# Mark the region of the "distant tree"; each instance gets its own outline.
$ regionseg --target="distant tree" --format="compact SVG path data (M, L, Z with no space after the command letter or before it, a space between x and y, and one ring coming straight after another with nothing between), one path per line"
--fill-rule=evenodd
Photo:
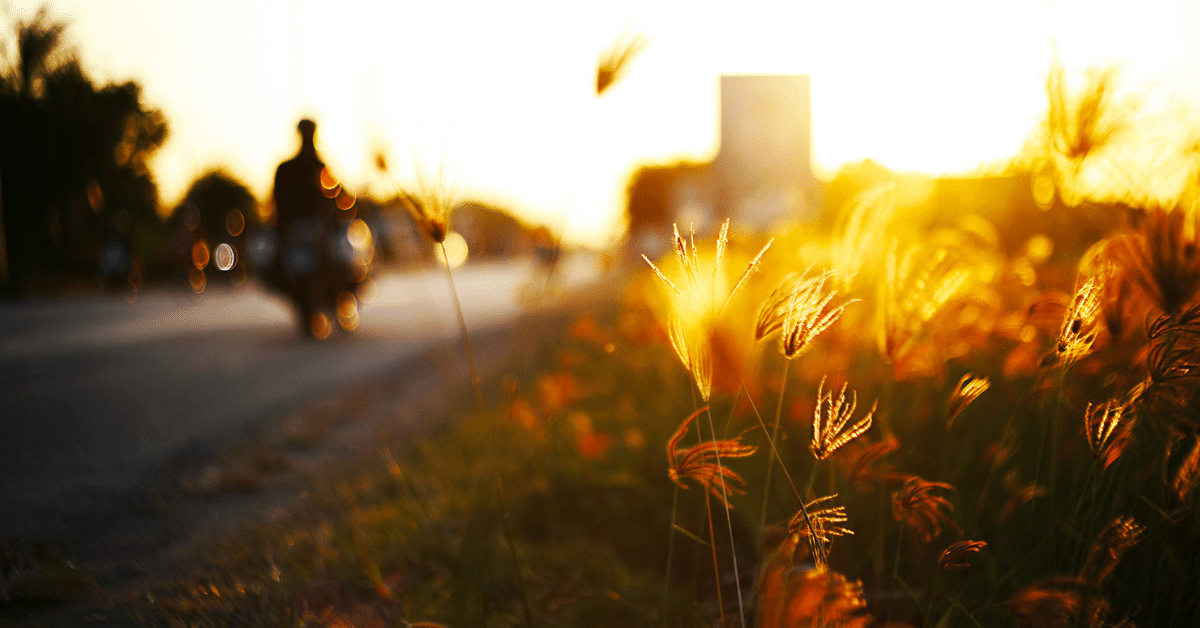
M33 278L39 275L90 273L95 267L103 243L117 234L133 247L163 250L163 230L157 211L157 189L146 162L167 137L167 125L160 111L146 108L141 101L141 87L134 81L97 87L85 73L73 52L62 50L64 24L50 21L43 8L31 22L19 22L15 27L16 59L5 59L0 71L0 195L4 234L0 279L6 292L17 293L28 289Z
M197 212L198 223L196 228L202 231L205 237L218 241L226 234L231 237L236 236L247 226L254 223L258 216L258 201L246 185L224 170L217 169L208 172L196 179L189 188L183 200L173 213L173 222L184 218L183 214L194 207Z

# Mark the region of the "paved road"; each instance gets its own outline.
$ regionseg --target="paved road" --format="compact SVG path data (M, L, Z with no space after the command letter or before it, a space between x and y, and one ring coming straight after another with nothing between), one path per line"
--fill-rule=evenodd
M443 270L377 276L378 296L362 308L362 324L354 334L335 334L324 343L300 340L286 301L251 284L240 289L210 290L198 298L165 289L144 291L133 304L100 296L79 300L51 299L0 304L0 517L17 515L31 504L49 504L88 493L130 487L146 469L163 461L191 441L235 433L249 422L288 410L309 396L381 372L412 355L440 343L457 343L458 329ZM519 312L518 291L536 275L531 263L469 265L454 272L468 325L475 333L507 323ZM594 259L577 256L564 263L564 283L569 286L584 283L598 276Z

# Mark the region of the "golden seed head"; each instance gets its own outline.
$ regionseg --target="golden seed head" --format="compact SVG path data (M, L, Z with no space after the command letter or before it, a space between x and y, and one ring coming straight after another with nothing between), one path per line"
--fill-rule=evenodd
M740 437L734 439L705 441L687 449L679 449L679 444L686 434L689 426L706 408L702 408L686 418L669 441L667 447L667 453L669 464L668 475L670 479L682 488L687 488L683 480L689 479L697 483L729 508L726 496L731 493L742 494L738 485L744 485L742 478L722 464L721 459L744 457L752 455L756 450L755 446L740 444ZM733 482L726 482L727 478Z
M989 380L985 378L977 378L968 372L960 380L949 400L947 413L948 419L947 428L955 417L979 396L989 388L990 384Z
M1097 405L1089 403L1085 411L1085 431L1088 441L1089 447L1094 458L1099 459L1112 443L1112 436L1121 422L1123 414L1127 408L1126 403L1113 399Z
M816 459L822 461L841 447L866 431L871 426L877 402L872 407L864 419L855 424L847 430L846 427L856 408L857 402L857 393L852 391L852 396L848 403L845 394L847 387L845 383L835 399L831 389L828 393L823 392L824 377L819 385L816 407L814 413L812 442L810 448Z
M949 546L944 550L939 559L939 568L944 571L951 571L964 570L970 567L969 559L987 545L987 542L967 540L955 543Z

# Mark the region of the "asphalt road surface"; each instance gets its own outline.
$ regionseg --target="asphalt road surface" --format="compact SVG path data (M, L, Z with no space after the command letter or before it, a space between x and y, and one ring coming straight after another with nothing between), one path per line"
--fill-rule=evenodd
M408 357L442 343L458 343L458 326L443 270L377 275L377 297L361 307L361 326L352 334L336 333L323 342L301 340L287 302L252 282L240 288L211 289L198 297L165 288L144 290L132 304L112 296L0 303L0 518L15 517L35 506L57 506L86 494L125 490L136 483L140 475L194 441L230 436L261 418L283 412L315 394L382 372ZM466 265L453 275L469 328L476 334L510 322L521 310L519 292L542 276L530 262ZM583 284L598 276L594 258L577 256L565 260L560 275L563 288Z

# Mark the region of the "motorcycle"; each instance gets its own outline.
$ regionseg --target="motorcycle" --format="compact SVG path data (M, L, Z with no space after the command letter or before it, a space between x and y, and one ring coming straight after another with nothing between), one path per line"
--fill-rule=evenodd
M369 279L374 260L374 239L367 224L359 218L345 222L325 222L313 217L291 220L274 230L261 230L252 235L249 254L268 285L281 292L292 302L301 334L308 338L325 339L332 333L334 325L347 332L353 331L359 324L359 295L361 286Z

